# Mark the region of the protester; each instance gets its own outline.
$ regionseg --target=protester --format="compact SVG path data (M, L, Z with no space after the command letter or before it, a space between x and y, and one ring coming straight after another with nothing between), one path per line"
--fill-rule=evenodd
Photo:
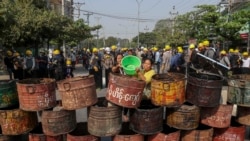
M9 75L9 79L12 80L13 79L13 75L12 75L14 67L13 64L13 54L9 49L7 52L7 55L4 59L4 63L7 69L7 71Z

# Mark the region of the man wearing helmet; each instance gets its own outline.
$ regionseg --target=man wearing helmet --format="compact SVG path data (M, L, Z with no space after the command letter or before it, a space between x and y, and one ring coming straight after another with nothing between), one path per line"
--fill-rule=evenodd
M33 78L35 73L34 74L35 67L35 63L36 65L35 59L32 54L32 51L30 50L26 50L26 57L24 59L24 67L23 65L24 70L24 74L25 76L23 77L28 78Z
M65 67L64 61L64 57L61 56L63 55L61 55L59 50L57 49L56 48L53 52L52 62L55 73L55 78L57 81L60 80L64 79L64 65Z
M5 53L7 53L6 57L4 59L4 64L6 65L7 71L9 75L9 79L12 80L13 79L12 75L14 67L13 64L13 53L9 50Z
M22 58L21 58L19 53L17 51L16 53L15 51L13 60L14 68L13 72L14 74L14 78L20 80L24 79L23 78L23 62Z
M100 58L98 54L99 50L97 48L93 48L92 53L92 55L90 59L89 66L90 64L89 69L89 74L94 75L95 82L96 86L97 89L101 89L102 87L102 73L100 63L99 64Z
M109 72L110 73L112 68L114 64L114 56L110 53L111 49L108 47L105 48L105 53L102 60L102 64L105 69L105 73L106 87L108 86L109 78L108 80L109 76Z

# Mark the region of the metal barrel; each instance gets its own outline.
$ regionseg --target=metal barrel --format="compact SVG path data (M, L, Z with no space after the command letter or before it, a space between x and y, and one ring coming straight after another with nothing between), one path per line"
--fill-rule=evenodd
M16 86L16 81L14 80L0 80L0 108L6 108L20 104L18 102L18 96Z
M162 131L159 133L157 133L153 135L149 135L147 139L147 141L179 141L180 139L180 133L181 131L175 128L171 127L167 126L169 125L163 124L163 131Z
M201 125L196 129L190 130L186 130L181 132L181 141L212 141L213 139L213 135L214 129L211 127L203 125Z

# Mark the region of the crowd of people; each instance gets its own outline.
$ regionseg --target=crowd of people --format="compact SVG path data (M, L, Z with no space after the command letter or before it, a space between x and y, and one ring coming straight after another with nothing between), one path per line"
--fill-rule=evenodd
M9 75L10 80L14 79L19 80L31 78L53 78L57 80L61 80L66 78L69 77L73 77L73 71L75 67L74 55L69 55L69 57L64 57L61 51L57 49L55 49L52 54L52 57L48 57L44 50L40 51L38 56L34 56L32 51L30 50L26 50L25 55L26 56L21 56L19 52L14 52L9 50L6 52L6 56L4 58L4 63L6 67L6 69Z

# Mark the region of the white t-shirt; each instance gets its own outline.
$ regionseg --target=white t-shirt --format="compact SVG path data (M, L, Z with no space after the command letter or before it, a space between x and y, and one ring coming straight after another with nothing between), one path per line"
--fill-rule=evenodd
M250 66L250 58L249 57L246 59L242 59L243 62L242 67L245 67L249 68Z

